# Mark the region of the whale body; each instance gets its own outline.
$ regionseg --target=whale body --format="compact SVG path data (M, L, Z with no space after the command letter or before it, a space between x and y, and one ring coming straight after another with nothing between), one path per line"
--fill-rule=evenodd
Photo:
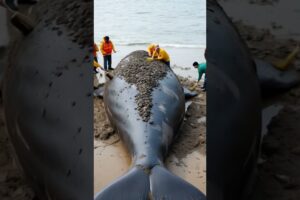
M132 156L132 165L130 170L124 175L96 195L95 199L99 200L118 199L163 199L174 200L195 199L199 200L206 199L204 194L196 188L182 179L169 172L164 166L163 161L166 156L170 146L183 120L185 112L185 98L183 89L178 79L171 69L165 64L159 61L147 62L147 52L143 51L135 51L124 58L117 67L113 79L106 82L104 94L105 109L111 123L120 135Z

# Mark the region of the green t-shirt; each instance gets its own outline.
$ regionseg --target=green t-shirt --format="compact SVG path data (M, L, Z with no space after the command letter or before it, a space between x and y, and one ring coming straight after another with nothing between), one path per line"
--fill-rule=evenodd
M198 81L201 80L202 76L202 75L206 73L206 63L201 63L199 64L198 65L198 70L199 76L198 77Z

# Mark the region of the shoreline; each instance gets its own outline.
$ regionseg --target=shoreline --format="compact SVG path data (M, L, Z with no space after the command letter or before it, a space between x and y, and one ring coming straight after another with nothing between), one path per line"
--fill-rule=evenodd
M163 48L167 51L170 57L171 61L171 67L177 75L179 75L193 80L197 80L198 76L198 72L197 69L193 68L192 64L195 60L196 61L200 63L205 61L204 54L205 48L196 48L174 47L168 47L160 46ZM147 51L147 45L139 45L127 46L119 45L115 44L115 46L117 53L112 54L112 67L115 68L120 61L126 56L132 52L138 50L143 50ZM98 60L99 64L103 66L103 58L101 54L102 53L98 53ZM97 45L99 45L99 42L97 42Z

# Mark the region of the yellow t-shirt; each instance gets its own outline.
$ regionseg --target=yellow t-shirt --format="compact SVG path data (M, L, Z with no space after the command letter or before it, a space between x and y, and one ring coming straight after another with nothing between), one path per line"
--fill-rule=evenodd
M97 68L102 66L97 62L94 60L93 64L94 68Z
M157 59L160 60L167 62L170 62L170 58L168 54L164 49L160 48L160 49L159 53L155 52L156 56L157 54Z

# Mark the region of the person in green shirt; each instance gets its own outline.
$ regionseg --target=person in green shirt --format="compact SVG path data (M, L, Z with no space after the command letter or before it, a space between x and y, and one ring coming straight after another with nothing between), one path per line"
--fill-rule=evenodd
M195 61L193 64L194 67L197 68L198 68L198 83L201 79L203 74L205 74L205 77L203 86L201 88L204 90L202 91L206 91L207 80L206 75L206 63L200 63L199 65L199 63Z

